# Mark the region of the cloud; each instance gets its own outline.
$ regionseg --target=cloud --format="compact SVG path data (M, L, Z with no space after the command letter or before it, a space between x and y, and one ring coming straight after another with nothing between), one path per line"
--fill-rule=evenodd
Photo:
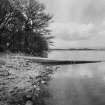
M67 48L76 47L77 44L78 46L78 41L70 41L68 40L66 41L62 39L57 38L59 39L55 38L53 42L54 42L54 46L51 46L51 48Z
M103 21L105 17L105 11L104 13L105 9L105 0L68 0L69 2L69 6L67 7L68 9L67 13L69 14L69 21L72 21L84 23L90 23L90 22L94 23L98 23Z
M42 1L46 3L45 4L47 8L47 9L49 12L54 14L54 20L57 22L66 22L64 21L69 22L67 21L72 22L70 21L75 22L90 23L90 22L97 23L98 21L98 23L103 21L105 16L105 0L44 0Z
M77 47L82 48L86 47L95 48L93 47L98 48L104 48L105 46L105 22L101 23L103 24L97 25L91 23L89 24L85 24L69 23L55 23L51 25L51 29L53 30L52 35L55 36L54 42L55 46L55 47L60 48L72 48L74 47L79 48Z
M50 26L52 30L52 35L53 35L57 38L59 38L65 40L80 40L78 39L82 40L80 39L86 39L92 36L95 32L94 25L90 23L91 24L84 24L70 23L55 23Z
M85 8L83 14L83 18L81 19L85 18L84 19L86 18L87 23L88 22L92 21L91 22L95 23L99 23L103 22L103 21L105 18L105 0L91 0L87 7Z
M47 9L49 12L54 14L54 23L52 23L50 27L52 30L52 35L55 36L55 39L54 39L56 47L66 47L64 48L71 47L105 47L105 10L105 0L52 0L44 0L47 6Z

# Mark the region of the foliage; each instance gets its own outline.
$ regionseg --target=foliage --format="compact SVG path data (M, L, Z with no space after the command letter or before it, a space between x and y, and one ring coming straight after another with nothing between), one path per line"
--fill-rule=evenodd
M48 28L49 23L51 22L52 16L45 12L45 8L44 5L35 0L1 0L0 3L0 50L2 51L6 51L8 50L12 52L22 52L28 54L39 56L44 56L43 54L47 52L48 50L49 45L51 36L49 36L50 32L50 31Z
M12 56L11 58L10 55L6 61L6 64L1 66L0 69L0 105L25 105L23 104L27 101L26 100L25 96L30 95L32 96L32 101L38 105L44 105L43 100L43 94L45 98L45 93L43 93L44 88L52 78L52 74L55 72L57 68L56 67L48 66L41 65L30 62L32 61L25 60L21 58L15 57Z

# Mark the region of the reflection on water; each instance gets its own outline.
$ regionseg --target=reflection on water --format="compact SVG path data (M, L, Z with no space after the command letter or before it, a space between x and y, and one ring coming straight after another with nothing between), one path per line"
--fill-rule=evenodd
M46 104L47 105L105 105L105 63L96 63L92 64L86 64L74 65L70 65L60 66L59 72L58 70L54 75L54 79L49 83L48 90L51 95L51 97L50 97L45 100Z
M61 70L57 72L54 76L54 79L49 83L49 87L48 88L50 93L52 97L48 98L46 102L47 105L105 105L105 63L99 63L97 64L89 64L81 65L63 66L60 68Z

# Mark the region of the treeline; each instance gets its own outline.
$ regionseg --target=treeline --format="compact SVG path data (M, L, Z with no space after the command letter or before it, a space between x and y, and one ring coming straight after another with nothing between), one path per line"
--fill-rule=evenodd
M19 52L32 55L35 56L46 56L48 51L49 45L51 43L50 38L51 40L52 36L50 36L50 31L48 28L49 23L51 22L52 16L45 12L45 6L41 3L35 0L0 0L0 52L11 51L9 52L17 53Z

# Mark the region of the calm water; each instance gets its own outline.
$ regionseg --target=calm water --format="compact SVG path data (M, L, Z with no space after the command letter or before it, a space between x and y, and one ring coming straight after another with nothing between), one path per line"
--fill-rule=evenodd
M49 83L48 90L51 96L51 97L45 99L46 105L105 105L105 64L104 62L102 63L86 64L74 65L70 65L60 66L59 71L54 74L54 79ZM86 52L80 51L75 51L69 52L65 51L63 52L51 52L49 55L50 58L59 59L64 59L81 60L105 60L105 52L103 51L90 51Z
M57 50L50 52L48 56L49 58L54 59L63 59L70 60L68 59L73 60L105 60L105 51L72 51L68 50L62 51Z

